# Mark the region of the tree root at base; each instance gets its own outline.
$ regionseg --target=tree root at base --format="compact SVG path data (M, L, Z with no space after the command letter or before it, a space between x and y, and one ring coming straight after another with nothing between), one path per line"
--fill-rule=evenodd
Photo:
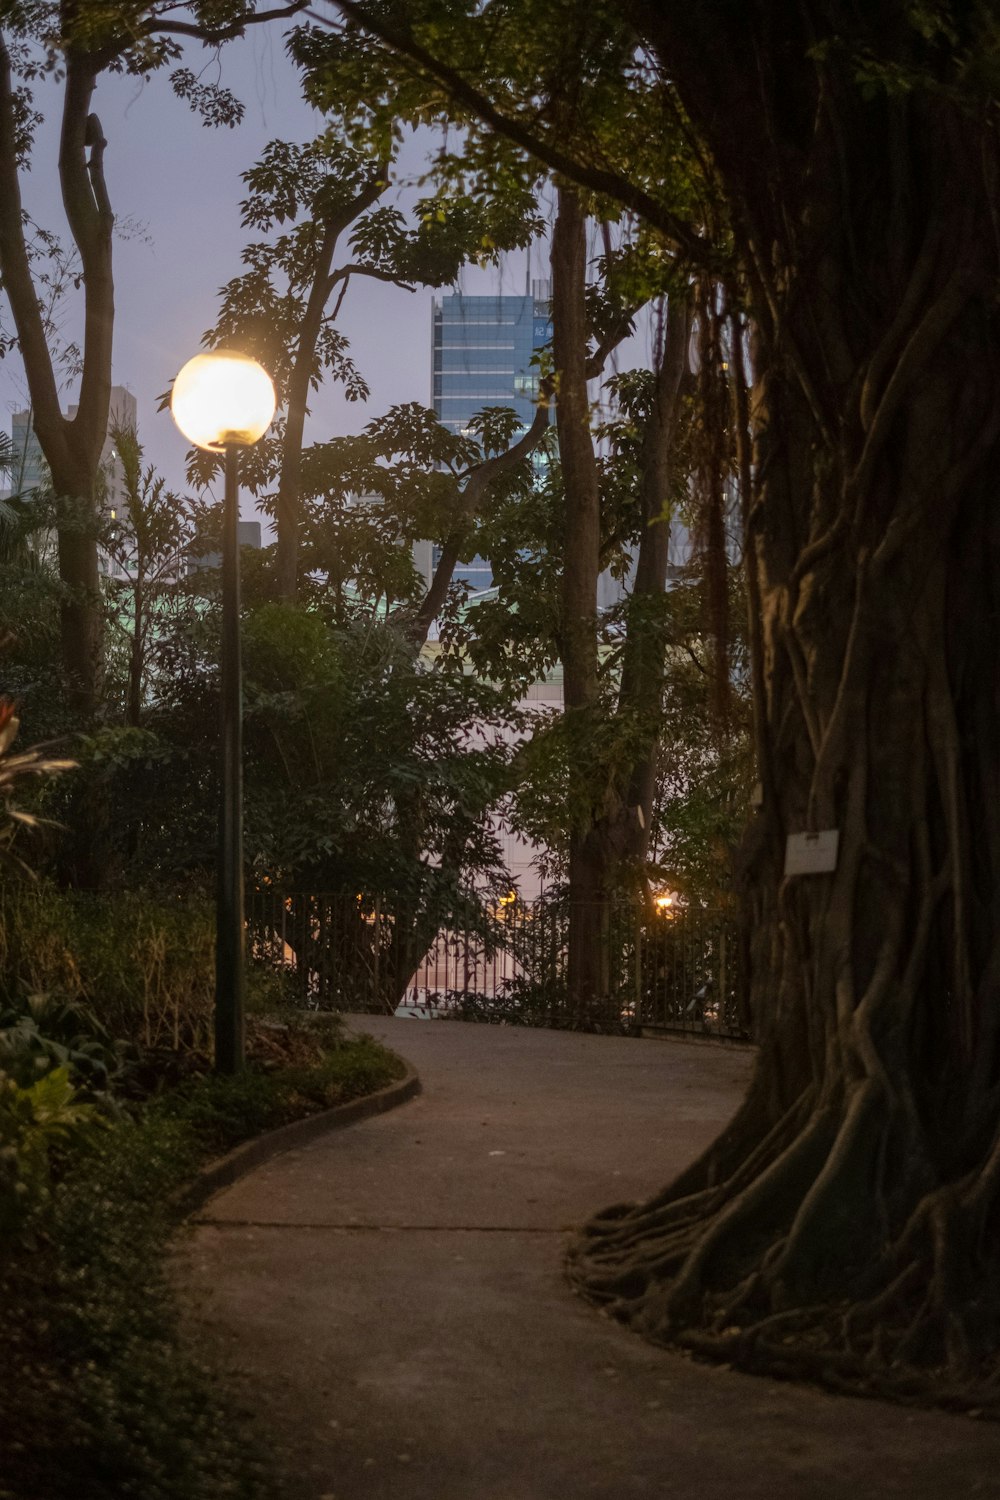
M650 1203L597 1218L586 1227L567 1253L567 1274L580 1293L653 1343L779 1379L808 1381L836 1391L952 1410L1000 1420L1000 1239L994 1156L962 1179L921 1192L915 1183L907 1214L889 1214L880 1178L873 1179L869 1163L883 1158L869 1109L846 1109L833 1127L829 1111L816 1111L750 1179L738 1168L728 1182L672 1200L669 1190ZM896 1231L878 1243L866 1242L862 1228L893 1218ZM858 1242L852 1245L849 1227L858 1222Z

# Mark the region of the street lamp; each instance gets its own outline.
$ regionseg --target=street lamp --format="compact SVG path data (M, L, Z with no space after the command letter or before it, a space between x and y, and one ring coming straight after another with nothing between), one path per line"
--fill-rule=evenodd
M215 1067L218 1072L230 1074L241 1071L244 1063L244 993L245 985L242 796L242 697L240 647L240 593L238 531L238 449L256 443L268 429L275 411L275 392L269 376L255 360L232 350L216 350L188 360L174 381L171 398L171 413L182 434L196 447L226 455L222 551L221 782L217 891L215 1025Z

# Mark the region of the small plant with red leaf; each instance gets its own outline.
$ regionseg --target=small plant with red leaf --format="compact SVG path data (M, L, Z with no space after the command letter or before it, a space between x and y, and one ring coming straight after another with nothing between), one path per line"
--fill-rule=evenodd
M19 827L37 828L43 821L34 814L16 806L14 800L19 783L30 777L44 777L58 774L75 767L76 761L55 757L48 753L50 747L43 744L16 752L12 749L19 729L16 702L5 695L0 700L0 865L10 865L26 872L25 863L13 852L12 845Z

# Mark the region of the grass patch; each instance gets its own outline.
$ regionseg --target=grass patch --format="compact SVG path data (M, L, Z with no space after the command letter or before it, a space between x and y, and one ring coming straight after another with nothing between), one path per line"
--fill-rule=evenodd
M184 1123L207 1155L220 1155L248 1138L300 1118L372 1093L403 1075L403 1064L370 1037L358 1037L332 1048L316 1062L288 1066L272 1072L247 1071L234 1077L196 1076L150 1102L149 1110L155 1117Z
M262 1455L220 1392L216 1373L202 1365L182 1338L165 1265L177 1217L170 1200L205 1160L268 1128L381 1088L404 1072L401 1062L368 1038L315 1041L302 1050L320 1054L313 1060L229 1079L200 1075L123 1113L89 1135L86 1146L57 1157L53 1182L21 1224L17 1238L0 1245L0 1346L4 1351L4 1377L0 1390L0 1500L264 1500L271 1492Z

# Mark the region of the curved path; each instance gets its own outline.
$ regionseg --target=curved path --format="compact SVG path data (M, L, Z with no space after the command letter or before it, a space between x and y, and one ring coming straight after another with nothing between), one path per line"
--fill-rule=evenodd
M410 1104L276 1158L209 1202L184 1253L184 1276L196 1292L196 1332L224 1349L263 1434L276 1447L286 1500L826 1500L897 1496L910 1500L1000 1496L1000 1429L973 1420L836 1397L697 1364L648 1346L572 1295L560 1272L566 1231L597 1207L650 1193L709 1141L735 1108L750 1070L750 1054L733 1049L484 1026L364 1017L351 1023L380 1037L417 1067L425 1092Z

